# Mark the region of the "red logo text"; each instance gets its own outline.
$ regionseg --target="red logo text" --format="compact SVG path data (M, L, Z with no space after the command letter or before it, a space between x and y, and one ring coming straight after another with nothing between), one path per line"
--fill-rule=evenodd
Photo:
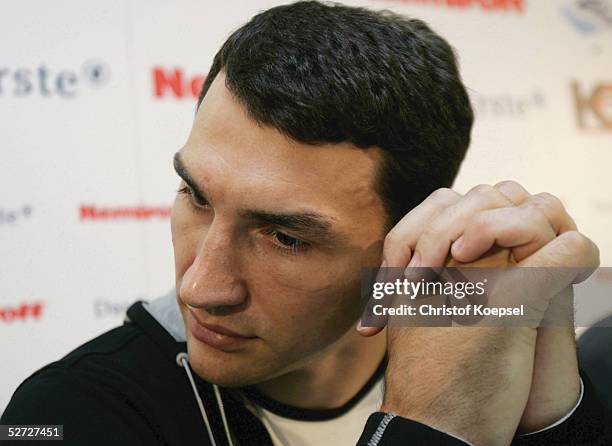
M200 91L205 79L204 75L196 75L190 76L186 75L183 69L179 68L174 68L170 69L159 67L154 67L152 71L154 91L155 98L163 98L168 96L180 99L185 98L198 98Z
M383 0L381 1L409 4L424 4L438 6L443 6L456 9L464 9L477 8L485 12L506 11L511 11L524 12L524 0Z
M22 303L16 307L0 307L0 321L5 322L12 322L16 320L20 320L33 319L38 320L42 314L43 308L43 304L38 302L34 303Z
M80 205L80 220L107 220L126 219L145 220L154 218L165 219L170 217L171 211L171 207L165 206L144 206L142 205L130 207L102 207L94 205Z

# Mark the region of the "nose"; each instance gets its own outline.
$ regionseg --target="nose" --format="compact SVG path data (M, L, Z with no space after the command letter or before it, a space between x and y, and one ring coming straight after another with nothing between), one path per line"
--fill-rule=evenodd
M182 301L191 307L204 309L213 314L230 311L235 311L245 303L247 298L247 292L243 281L239 276L239 268L235 261L235 245L228 229L213 223L206 232L203 240L200 244L193 262L186 271L181 280L179 295Z

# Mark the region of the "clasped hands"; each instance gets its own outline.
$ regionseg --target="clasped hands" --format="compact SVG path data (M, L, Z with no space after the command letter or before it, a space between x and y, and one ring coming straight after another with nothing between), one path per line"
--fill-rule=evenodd
M580 384L573 327L552 326L546 327L399 327L391 326L386 329L389 361L386 374L385 395L382 410L397 413L478 445L508 445L517 432L534 432L551 425L571 411L579 398ZM521 267L574 268L578 273L564 277L566 287L583 280L599 265L599 251L595 244L578 230L574 221L558 198L548 193L531 194L515 181L503 181L493 186L479 185L462 195L450 189L438 189L397 223L385 238L381 268L400 267L486 266L491 252L496 249L495 264L506 263ZM360 333L365 336L377 335L383 328L359 327Z

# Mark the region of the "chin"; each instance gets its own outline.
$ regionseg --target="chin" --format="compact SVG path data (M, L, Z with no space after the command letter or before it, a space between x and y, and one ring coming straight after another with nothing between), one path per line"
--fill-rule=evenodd
M196 341L188 343L189 362L195 373L205 381L224 387L243 387L265 381L278 374L280 367L275 367L270 358L260 358L251 352L222 352Z

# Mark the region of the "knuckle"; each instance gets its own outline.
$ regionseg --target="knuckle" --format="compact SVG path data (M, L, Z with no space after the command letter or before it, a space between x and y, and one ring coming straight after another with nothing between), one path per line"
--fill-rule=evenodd
M579 254L586 254L591 252L595 248L598 253L598 249L594 243L587 237L581 233L577 231L572 230L564 233L561 237L563 237L563 241L568 250L574 253Z
M399 241L399 237L398 232L392 229L390 232L388 232L384 239L384 247L385 249L393 245Z
M547 192L543 192L533 196L530 201L532 205L541 209L545 215L556 228L558 232L563 230L563 228L572 230L576 230L577 228L575 221L567 211L562 201L556 196Z
M492 186L488 184L478 184L470 189L468 193L469 194L490 194L495 193L495 188Z
M487 184L480 184L473 187L466 195L470 197L470 199L478 201L483 205L497 207L514 206L514 204L494 186Z
M499 182L494 185L495 188L501 188L505 187L519 189L523 189L523 187L517 182L513 180L504 180Z
M556 212L560 213L564 213L565 209L560 199L556 196L550 193L546 192L542 192L535 195L534 198L536 202L548 207Z
M430 197L435 200L444 203L449 202L457 198L459 194L455 191L449 188L440 188L433 191Z

